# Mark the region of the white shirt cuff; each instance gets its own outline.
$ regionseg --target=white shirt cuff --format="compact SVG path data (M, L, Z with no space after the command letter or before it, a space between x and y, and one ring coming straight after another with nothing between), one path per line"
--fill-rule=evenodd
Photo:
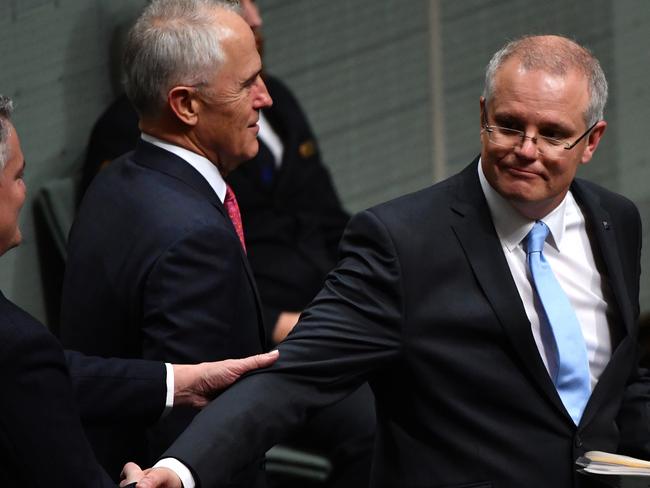
M174 458L163 458L157 462L154 466L154 468L167 468L171 470L178 476L181 481L183 488L195 488L196 484L194 479L190 471L183 463L178 460Z
M166 371L166 394L165 407L161 416L163 418L171 411L174 404L174 375L173 366L169 363L165 363Z

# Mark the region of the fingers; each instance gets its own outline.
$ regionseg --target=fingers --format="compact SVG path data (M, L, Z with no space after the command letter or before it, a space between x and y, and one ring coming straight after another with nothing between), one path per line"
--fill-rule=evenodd
M242 374L255 369L268 367L272 365L279 357L279 351L276 349L265 354L261 354L244 358L239 361L242 368Z
M279 358L279 352L275 350L268 353L256 355L241 359L233 359L193 365L173 365L174 375L174 405L191 405L198 408L202 408L220 391L226 388L236 381L242 375L253 370L270 366Z
M237 360L233 360L230 366L231 372L237 376L232 380L234 381L240 376L248 372L253 370L270 366L279 358L279 352L277 349L267 353L251 356Z
M132 462L128 462L124 467L120 475L121 481L119 486L124 487L136 481L142 477L143 473L140 467L136 464Z
M227 383L222 385L225 388L236 381L241 376L249 372L260 368L264 368L272 365L279 357L279 350L274 350L267 353L255 355L240 359L232 360L227 360L217 363L220 368L224 368L222 378L224 379L228 378Z
M165 468L154 468L147 471L147 474L137 483L136 488L182 488L182 484L180 479L172 470Z

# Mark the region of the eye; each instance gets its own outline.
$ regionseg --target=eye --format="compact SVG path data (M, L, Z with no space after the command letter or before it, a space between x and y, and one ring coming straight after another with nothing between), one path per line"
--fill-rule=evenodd
M260 75L258 74L250 78L243 83L243 88L245 89L249 89L253 87L257 82L257 81L260 77Z
M539 130L539 135L548 139L562 140L566 138L566 134L565 132L555 128L545 128Z
M519 131L523 131L523 124L519 121L510 117L500 117L495 119L495 122L497 126L507 129Z

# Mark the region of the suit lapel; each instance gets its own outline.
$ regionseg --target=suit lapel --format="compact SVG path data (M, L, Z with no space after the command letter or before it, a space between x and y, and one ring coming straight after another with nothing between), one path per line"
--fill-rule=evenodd
M219 211L227 225L239 241L234 227L223 204L210 185L198 171L180 157L145 141L140 140L137 144L133 158L135 163L181 181L190 187L207 200ZM261 306L261 302L253 274L244 251L240 245L240 255L247 277L255 296L258 320L258 326L263 347L265 347L265 331Z
M541 358L532 334L529 321L506 260L478 179L477 170L477 159L459 175L458 185L455 189L455 199L450 209L458 216L452 226L478 282L525 368L548 400L571 421L550 378Z

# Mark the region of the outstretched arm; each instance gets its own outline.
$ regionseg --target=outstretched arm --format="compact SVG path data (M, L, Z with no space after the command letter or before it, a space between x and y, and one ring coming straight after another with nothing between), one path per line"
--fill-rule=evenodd
M200 413L185 431L163 455L165 459L173 458L188 468L201 486L214 486L227 483L233 475L260 456L292 427L304 421L312 411L340 400L378 371L391 371L391 366L400 360L403 308L400 263L390 235L380 220L369 211L352 219L341 246L341 259L337 268L329 276L324 288L305 311L295 329L278 347L282 358L269 369L250 375L225 392ZM144 477L138 488L177 486L171 473L157 467Z
M66 358L81 416L85 420L98 419L141 418L144 423L153 423L159 419L166 404L165 366L162 362L145 360L92 357L73 351L66 351ZM278 356L277 350L272 352L240 359L233 359L189 365L177 364L172 365L173 375L173 399L168 406L188 406L202 408L221 391L233 383L242 375L255 369L271 366Z
M256 369L268 367L274 363L279 356L278 350L241 359L232 359L220 361L202 363L195 365L173 365L174 375L174 406L181 405L187 405L199 408L203 407L221 391L229 386L246 373Z

